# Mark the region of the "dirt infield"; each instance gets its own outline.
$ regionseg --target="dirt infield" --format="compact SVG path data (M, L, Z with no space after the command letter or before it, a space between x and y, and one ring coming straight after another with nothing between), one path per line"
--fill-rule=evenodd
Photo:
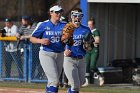
M3 88L3 87L0 87L0 93L45 93L43 89L28 89L28 88ZM63 90L59 90L59 93L66 93L66 91ZM80 93L91 93L91 92L80 92ZM93 93L93 92L92 93Z

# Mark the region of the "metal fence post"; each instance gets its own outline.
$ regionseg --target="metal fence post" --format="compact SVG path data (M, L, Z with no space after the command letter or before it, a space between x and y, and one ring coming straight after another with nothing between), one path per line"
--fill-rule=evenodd
M31 82L32 76L32 50L33 52L32 47L32 43L29 43L29 56L28 69L28 82Z

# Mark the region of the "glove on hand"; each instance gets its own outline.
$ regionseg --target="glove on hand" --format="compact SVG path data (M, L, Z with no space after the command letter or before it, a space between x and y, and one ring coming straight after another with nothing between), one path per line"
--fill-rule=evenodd
M62 31L62 34L61 41L66 44L73 44L74 43L72 38L74 37L72 37L75 27L73 23L70 22L66 24Z
M84 35L83 40L83 48L87 51L91 51L94 46L93 41L94 43L94 39L91 33L88 33Z

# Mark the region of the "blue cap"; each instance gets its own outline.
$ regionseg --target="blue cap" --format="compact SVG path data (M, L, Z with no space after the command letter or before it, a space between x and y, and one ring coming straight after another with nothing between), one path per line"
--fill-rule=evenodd
M31 16L25 16L27 15L23 16L22 15L22 19L30 21L32 20Z
M6 22L10 22L13 21L9 18L5 18L4 22L5 21Z

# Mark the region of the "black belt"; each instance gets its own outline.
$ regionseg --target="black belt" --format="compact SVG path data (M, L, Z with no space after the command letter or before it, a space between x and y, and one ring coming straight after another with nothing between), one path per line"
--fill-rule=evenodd
M77 59L83 59L83 56L73 56L70 58Z

